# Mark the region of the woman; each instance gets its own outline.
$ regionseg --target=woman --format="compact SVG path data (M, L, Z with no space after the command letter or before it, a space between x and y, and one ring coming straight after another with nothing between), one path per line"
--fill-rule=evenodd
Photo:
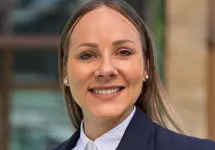
M80 8L71 18L68 22L62 35L59 57L60 63L60 72L62 87L65 98L65 102L70 119L77 130L72 137L63 143L50 150L148 150L188 150L192 149L199 150L215 150L215 143L209 140L198 139L173 132L165 128L167 123L173 125L180 133L184 133L176 123L171 110L167 102L162 84L156 71L155 58L155 52L152 39L146 26L134 10L126 3L120 0L91 0Z

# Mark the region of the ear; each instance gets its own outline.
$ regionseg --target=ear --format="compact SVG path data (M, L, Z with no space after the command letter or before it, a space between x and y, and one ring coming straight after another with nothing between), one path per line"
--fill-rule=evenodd
M147 73L146 68L143 73L143 82L145 82L148 78L148 71Z
M69 80L67 72L66 65L63 69L63 82L65 86L69 86Z
M145 69L143 74L145 78L147 75L148 77L148 73Z
M145 62L145 66L143 74L143 80L144 82L148 79L149 75L148 76L149 66L149 60L148 58Z
M63 82L65 86L69 86L69 81L68 77L64 77L63 80Z

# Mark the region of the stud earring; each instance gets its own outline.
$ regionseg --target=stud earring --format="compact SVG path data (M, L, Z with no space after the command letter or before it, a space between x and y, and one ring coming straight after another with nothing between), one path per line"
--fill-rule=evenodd
M146 80L150 79L149 78L148 74L146 77Z
M64 79L64 84L68 84L69 80L68 82L68 79Z

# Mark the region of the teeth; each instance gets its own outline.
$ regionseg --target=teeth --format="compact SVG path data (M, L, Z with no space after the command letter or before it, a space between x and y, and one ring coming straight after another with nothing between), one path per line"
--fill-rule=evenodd
M120 89L121 88L117 88L113 89L106 89L96 90L92 90L93 93L98 94L110 94L118 92Z

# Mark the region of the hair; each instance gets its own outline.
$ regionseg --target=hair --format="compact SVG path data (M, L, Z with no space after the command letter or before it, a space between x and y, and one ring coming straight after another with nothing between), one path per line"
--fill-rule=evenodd
M132 23L137 29L141 38L142 46L143 56L148 67L147 69L149 78L146 82L143 82L142 90L140 95L135 104L137 106L149 117L156 123L162 126L167 128L167 125L171 125L180 133L185 133L179 126L174 112L167 101L167 95L162 83L160 79L157 71L155 51L155 45L152 38L149 28L145 24L141 18L133 8L123 0L91 0L86 3L75 12L68 21L64 29L61 37L59 53L59 64L60 82L64 97L68 115L72 123L76 129L80 128L80 124L83 117L82 109L79 106L74 99L69 88L63 84L65 67L67 64L68 52L68 48L70 36L74 29L78 21L86 14L91 11L104 6L108 7L120 13Z

